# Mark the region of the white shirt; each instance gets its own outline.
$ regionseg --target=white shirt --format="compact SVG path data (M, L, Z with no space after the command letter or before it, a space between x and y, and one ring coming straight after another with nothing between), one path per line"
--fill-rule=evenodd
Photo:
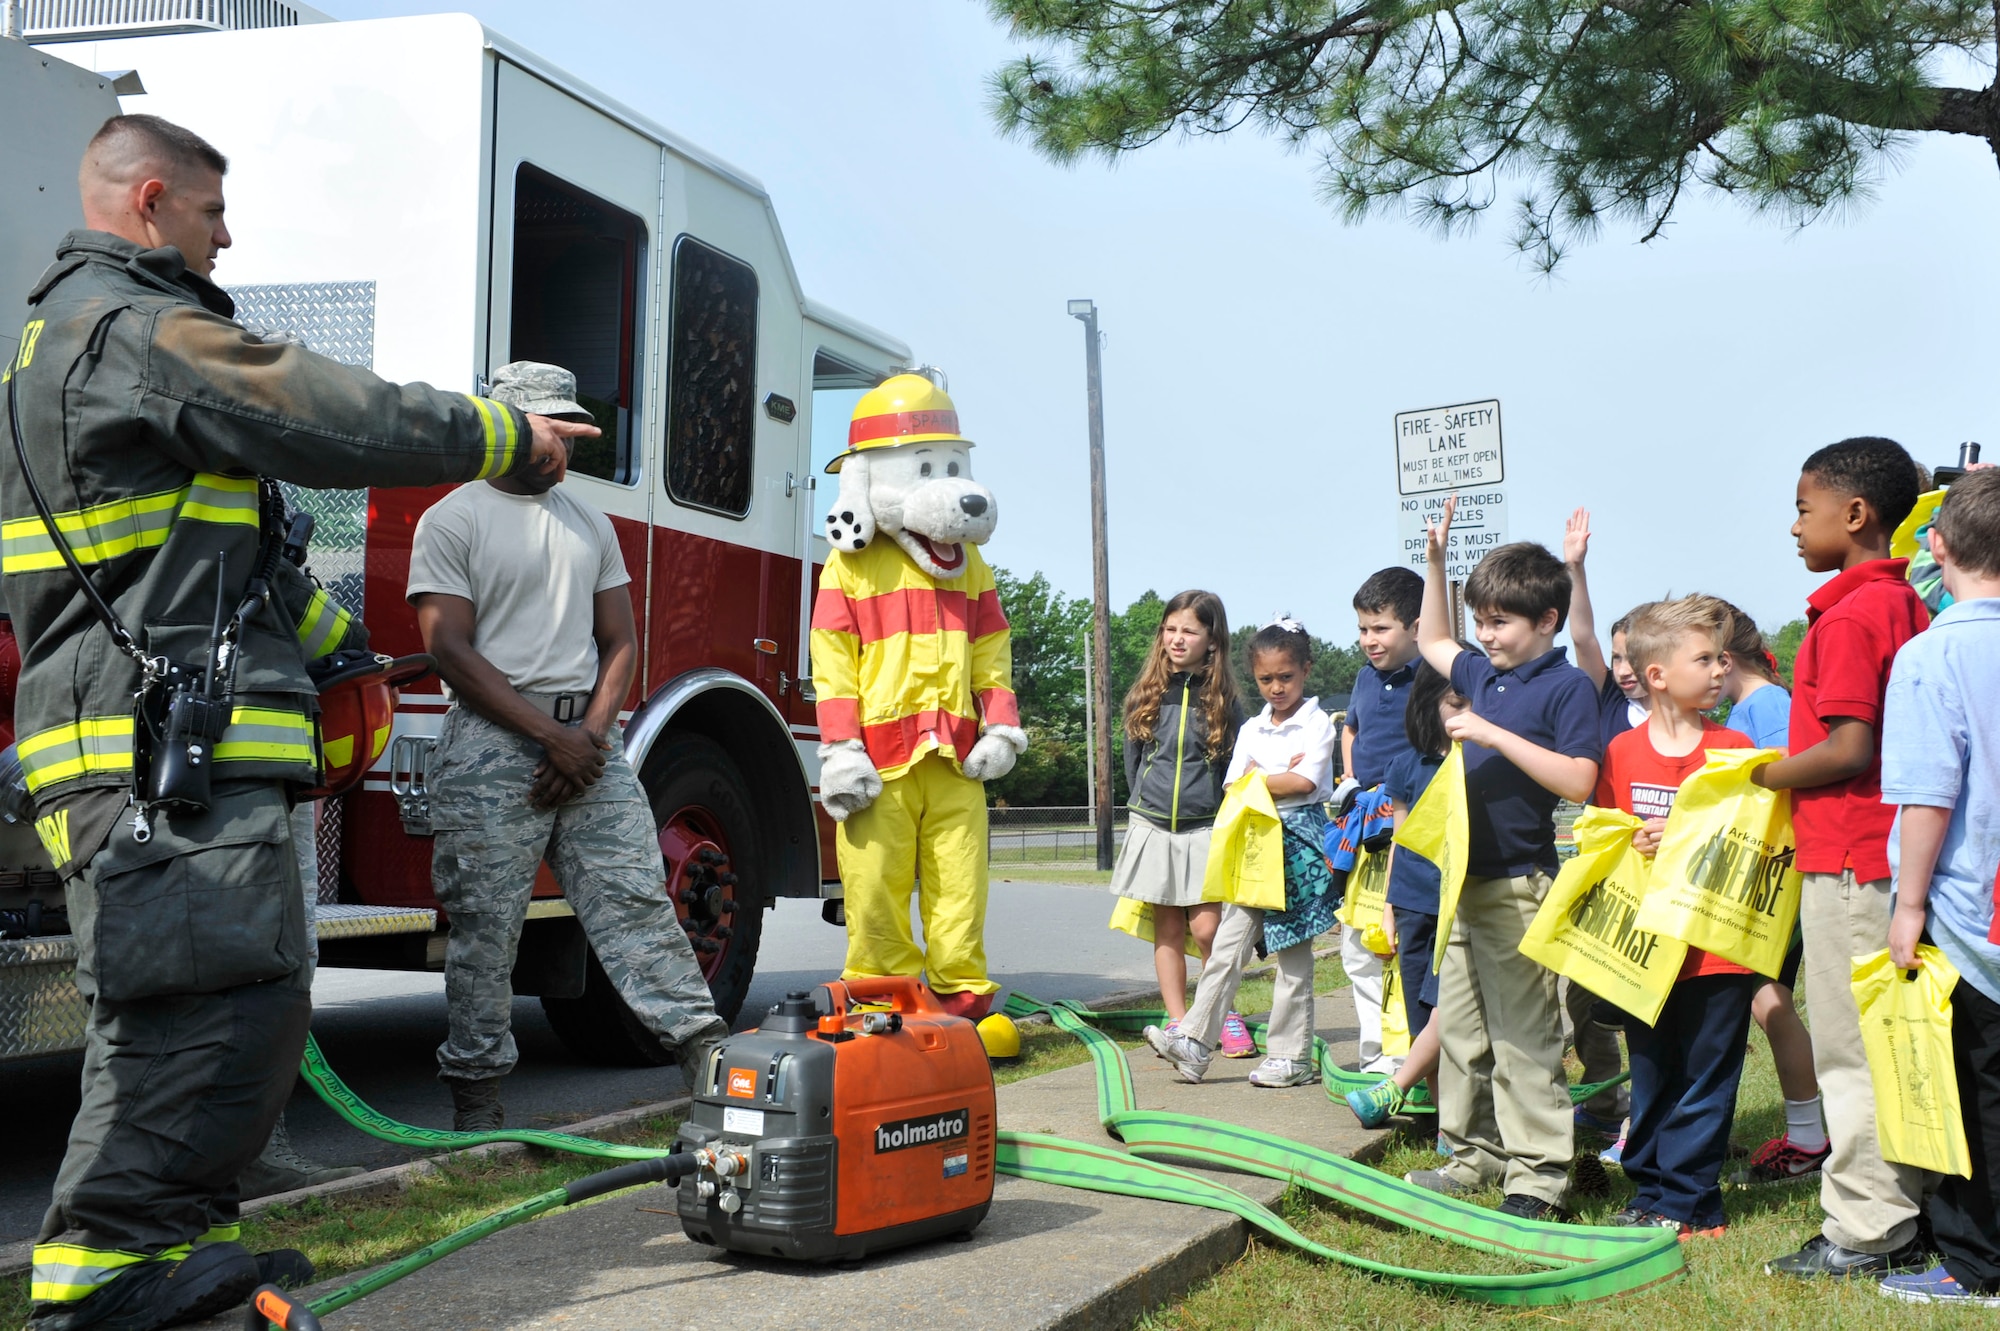
M1331 718L1320 708L1316 697L1305 699L1289 719L1281 724L1274 723L1269 704L1240 729L1224 782L1231 785L1246 772L1252 760L1268 776L1288 771L1314 782L1311 792L1273 799L1280 810L1325 802L1331 798L1334 749L1337 737Z
M471 601L476 615L472 646L519 691L540 694L591 691L599 664L594 632L594 595L630 582L609 518L557 487L541 496L516 496L479 481L461 485L425 512L414 531L406 596L411 600L425 592L446 593Z

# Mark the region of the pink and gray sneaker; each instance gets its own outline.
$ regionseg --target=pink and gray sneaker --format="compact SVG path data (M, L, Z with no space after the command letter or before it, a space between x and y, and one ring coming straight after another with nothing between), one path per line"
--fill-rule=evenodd
M1255 1057L1259 1051L1243 1017L1232 1010L1226 1014L1222 1026L1218 1050L1226 1058L1244 1058Z

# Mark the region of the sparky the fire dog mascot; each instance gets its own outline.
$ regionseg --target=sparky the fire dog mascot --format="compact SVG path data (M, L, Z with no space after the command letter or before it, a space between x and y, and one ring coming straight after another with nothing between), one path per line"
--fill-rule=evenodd
M822 742L822 804L839 824L837 843L849 942L843 978L920 974L949 1010L977 1022L986 1017L999 986L988 978L983 934L988 892L986 781L1006 775L1027 745L1011 683L1011 638L992 575L977 549L995 530L998 507L992 493L972 479L970 451L948 393L925 376L902 373L864 395L853 412L847 449L826 468L840 478L825 533L831 545L811 617L811 656ZM990 1050L1003 1054L1012 1025L996 1015L981 1025ZM919 879L924 949L913 940L909 900Z

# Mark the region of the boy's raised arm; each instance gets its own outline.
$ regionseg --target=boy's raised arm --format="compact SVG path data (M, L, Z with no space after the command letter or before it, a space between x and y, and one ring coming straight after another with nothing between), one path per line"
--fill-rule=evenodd
M1601 690L1608 672L1608 665L1595 632L1594 615L1586 582L1585 563L1590 533L1589 511L1579 506L1566 522L1563 546L1563 560L1572 578L1572 589L1568 620L1568 626L1574 649L1575 664L1589 676L1594 686Z
M1419 652L1434 669L1449 678L1453 663L1462 650L1452 634L1452 619L1446 575L1446 556L1449 529L1455 515L1456 499L1455 494L1446 500L1441 520L1427 525L1425 589L1418 627Z

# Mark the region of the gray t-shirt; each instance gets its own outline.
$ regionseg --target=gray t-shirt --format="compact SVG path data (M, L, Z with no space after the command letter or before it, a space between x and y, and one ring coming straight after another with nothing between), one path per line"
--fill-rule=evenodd
M425 512L414 531L406 598L413 600L421 593L444 593L471 600L475 611L474 647L521 692L540 694L590 691L597 680L598 655L594 635L593 596L630 582L610 520L557 487L542 496L514 496L484 482L465 483Z

